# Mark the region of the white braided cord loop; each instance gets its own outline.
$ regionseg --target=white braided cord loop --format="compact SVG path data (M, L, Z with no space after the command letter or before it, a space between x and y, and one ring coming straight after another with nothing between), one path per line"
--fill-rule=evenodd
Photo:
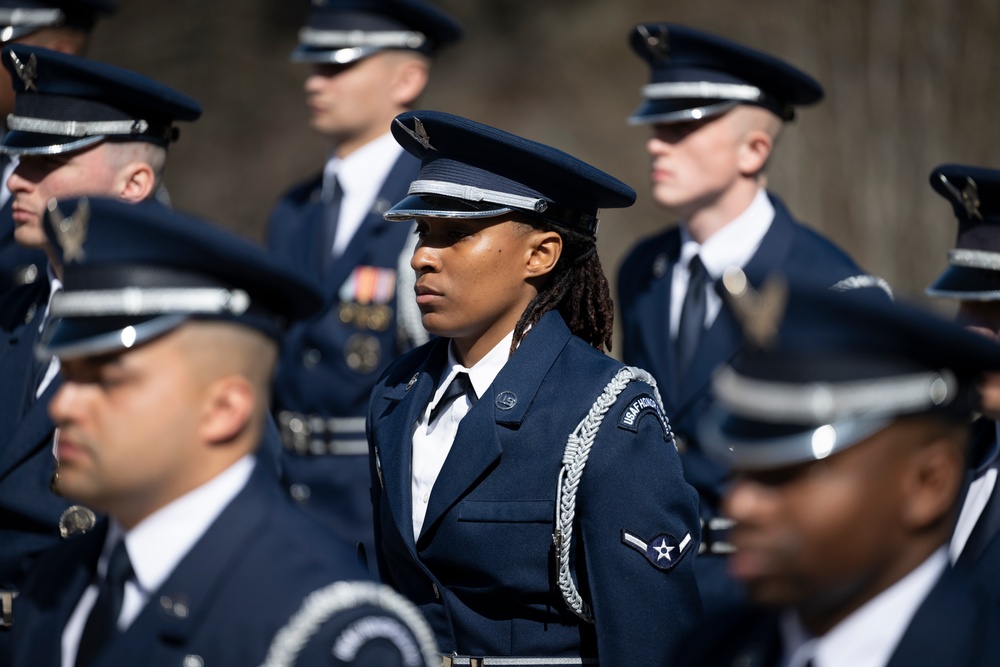
M581 596L572 575L570 552L576 508L576 496L589 455L605 416L629 383L635 381L645 382L652 388L656 402L664 419L671 445L676 446L655 380L647 371L636 367L624 367L614 376L594 403L585 417L568 437L557 484L555 531L553 538L555 544L557 564L557 582L563 598L570 610L586 622L594 623L591 607Z
M355 581L340 581L312 592L289 621L274 637L265 660L260 667L292 667L302 649L324 623L338 613L365 605L371 605L395 615L414 636L425 664L429 666L439 664L441 660L432 631L424 618L411 602L387 586L373 582Z

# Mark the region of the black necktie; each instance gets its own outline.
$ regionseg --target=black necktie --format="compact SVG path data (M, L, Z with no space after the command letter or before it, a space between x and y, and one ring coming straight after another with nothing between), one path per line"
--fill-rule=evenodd
M108 644L117 632L117 623L123 602L125 582L133 577L133 571L126 548L124 538L114 548L109 559L106 575L98 585L99 595L87 619L77 652L75 667L88 667Z
M971 570L976 564L980 557L992 540L1000 531L1000 491L1000 479L998 479L983 510L976 523L956 563L956 567L960 569Z
M685 373L693 358L704 329L706 313L706 285L709 279L708 273L699 257L695 255L690 261L688 286L682 307L679 323L677 338L678 368L680 377Z
M324 221L321 245L322 258L321 267L325 274L334 257L333 252L343 196L343 190L336 176L332 176L330 184L331 195L324 207L323 217Z
M478 399L470 381L469 375L465 372L459 372L447 387L441 398L432 410L430 416L429 423L433 423L445 408L461 396L467 396L471 404L474 405Z

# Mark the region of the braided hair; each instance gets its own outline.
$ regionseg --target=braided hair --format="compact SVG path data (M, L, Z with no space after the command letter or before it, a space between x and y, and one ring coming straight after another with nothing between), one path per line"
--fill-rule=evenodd
M541 231L552 231L559 234L563 242L562 253L544 286L528 305L515 326L511 350L512 354L529 328L534 326L546 312L555 309L559 311L571 332L599 350L612 350L614 308L609 286L596 251L595 238L536 218L522 216L521 221Z

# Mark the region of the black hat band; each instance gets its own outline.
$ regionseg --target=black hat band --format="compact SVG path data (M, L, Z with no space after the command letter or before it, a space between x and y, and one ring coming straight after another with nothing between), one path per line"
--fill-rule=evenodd
M822 383L793 383L765 381L740 375L728 366L717 374L713 384L718 400L732 413L764 422L819 425L858 418L891 417L904 414L911 414L946 405L959 395L959 382L949 370L901 375L878 380L870 379L852 382Z

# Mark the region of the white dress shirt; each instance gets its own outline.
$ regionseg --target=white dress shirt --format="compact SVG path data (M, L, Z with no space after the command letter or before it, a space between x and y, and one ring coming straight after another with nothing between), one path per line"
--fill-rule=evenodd
M454 442L460 422L473 406L467 397L457 399L443 409L440 416L430 424L430 415L457 374L461 372L468 373L472 387L478 397L483 396L508 360L513 335L513 330L472 368L466 368L457 361L453 349L453 343L449 345L448 358L448 370L444 375L434 394L414 428L412 442L411 487L413 532L415 540L420 536L432 489Z
M118 623L119 630L125 631L145 607L152 595L161 587L183 558L200 539L222 512L247 484L256 463L256 457L248 454L208 482L161 508L127 532L112 518L97 567L99 577L104 577L111 552L123 534L135 577L125 584L124 597ZM98 596L97 584L91 584L84 592L62 634L62 667L73 667L87 618Z
M858 609L821 637L811 639L793 612L788 612L781 618L781 632L785 654L782 664L786 667L803 667L811 658L813 667L884 667L890 659L916 612L948 566L947 551L943 546L910 573Z
M18 155L9 155L9 160L7 164L0 174L1 181L0 182L0 209L6 204L12 195L7 185L7 181L20 161Z
M986 507L996 485L1000 460L991 466L971 483L964 501L949 548L950 559L953 564L957 562L976 524ZM1000 421L996 426L996 437L1000 442Z
M46 263L46 269L50 287L50 291L49 296L45 310L39 324L39 333L43 331L48 321L48 316L51 305L51 301L56 293L62 290L63 286L60 279L56 275L50 263ZM39 399L60 370L60 362L58 356L53 356L50 360L49 365L43 378L36 390L35 398Z
M372 210L382 186L403 150L389 132L342 158L334 156L325 165L323 177L323 199L328 203L333 195L333 180L335 176L343 194L332 252L334 258L343 253L366 217Z
M695 255L699 256L712 281L706 285L707 295L705 329L709 328L719 313L722 303L711 283L719 279L728 267L744 267L754 255L773 221L775 210L762 187L746 210L711 236L702 245L693 240L688 232L686 225L682 224L680 230L682 244L679 260L673 268L671 288L670 327L671 337L676 339L682 307L689 281L689 263Z

